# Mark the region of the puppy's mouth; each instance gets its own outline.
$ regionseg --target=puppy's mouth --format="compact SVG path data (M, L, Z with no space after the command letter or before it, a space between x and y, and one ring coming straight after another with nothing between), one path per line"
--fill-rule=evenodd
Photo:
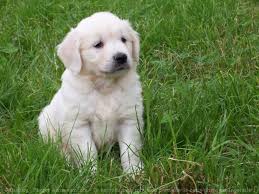
M103 74L110 75L120 74L129 70L130 68L129 64L127 63L119 65L114 65L114 66L111 70L105 71L101 71Z

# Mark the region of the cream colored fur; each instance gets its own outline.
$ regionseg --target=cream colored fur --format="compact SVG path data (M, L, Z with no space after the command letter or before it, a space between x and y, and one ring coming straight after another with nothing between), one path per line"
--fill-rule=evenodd
M60 134L65 154L73 156L75 152L82 154L83 159L75 158L76 162L80 164L97 158L97 152L106 144L110 145L115 142L119 142L122 166L125 172L130 173L140 170L142 166L139 156L142 144L140 135L143 125L143 121L142 117L143 111L141 88L139 77L136 72L136 66L138 62L139 52L139 41L137 33L133 30L129 23L108 12L100 12L82 20L75 28L70 31L58 47L58 55L64 64L66 69L62 76L62 83L61 87L54 96L51 102L42 111L39 117L39 125L40 133L46 141L49 135L55 141ZM112 58L117 52L122 52L126 54L130 68L119 72L110 73L113 63ZM97 48L93 47L101 40L104 44L102 48ZM127 40L125 43L121 41L121 36Z

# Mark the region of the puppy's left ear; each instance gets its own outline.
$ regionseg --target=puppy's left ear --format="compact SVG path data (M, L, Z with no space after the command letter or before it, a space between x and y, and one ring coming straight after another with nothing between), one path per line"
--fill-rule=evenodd
M81 71L82 63L79 47L80 47L79 37L78 33L75 29L71 29L71 30L66 36L62 42L57 47L57 54L61 60L64 64L67 69L71 70L74 74L78 74Z
M126 21L124 20L126 23L129 29L130 35L132 39L132 51L133 59L136 64L138 64L139 60L140 44L139 35L132 27L130 23L126 20Z
M139 59L140 45L139 34L135 31L133 29L133 39L132 43L133 45L133 49L132 54L133 52L133 58L137 65L139 61Z

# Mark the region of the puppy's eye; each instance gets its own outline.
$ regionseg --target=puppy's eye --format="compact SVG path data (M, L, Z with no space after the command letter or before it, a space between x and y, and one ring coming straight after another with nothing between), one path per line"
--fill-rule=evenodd
M101 41L97 43L93 46L96 48L102 48L104 45L105 44Z
M125 39L127 38L121 37L121 41L124 43L126 43L127 40Z

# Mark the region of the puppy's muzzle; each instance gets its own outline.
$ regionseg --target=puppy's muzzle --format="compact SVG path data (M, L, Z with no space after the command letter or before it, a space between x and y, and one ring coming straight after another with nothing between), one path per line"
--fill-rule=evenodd
M129 66L127 56L126 54L120 52L116 54L113 57L113 72L124 70L129 69Z

